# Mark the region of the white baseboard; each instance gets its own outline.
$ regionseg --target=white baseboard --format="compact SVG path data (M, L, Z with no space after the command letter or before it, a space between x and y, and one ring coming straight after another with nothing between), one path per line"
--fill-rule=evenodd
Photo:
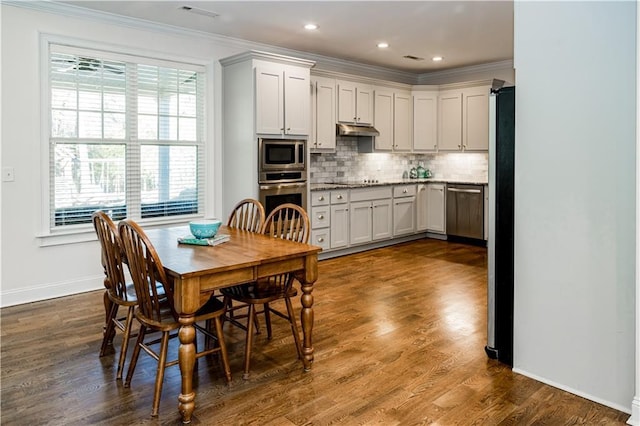
M632 403L632 413L631 417L627 420L627 424L635 426L640 426L640 396L636 395L633 400Z
M517 368L513 368L512 371L519 374L529 377L533 379L551 386L576 395L581 397L628 414L632 413L630 407L625 407L610 401L607 401L589 394L558 383Z
M49 283L44 285L29 287L6 291L2 290L0 293L0 307L5 307L49 299L102 289L104 288L103 281L105 275L98 275L87 277L69 282Z

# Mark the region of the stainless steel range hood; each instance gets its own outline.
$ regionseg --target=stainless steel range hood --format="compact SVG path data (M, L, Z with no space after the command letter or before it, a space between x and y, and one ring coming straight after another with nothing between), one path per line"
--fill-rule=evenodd
M378 136L381 134L373 126L367 125L355 125L340 123L336 124L336 134L343 136Z

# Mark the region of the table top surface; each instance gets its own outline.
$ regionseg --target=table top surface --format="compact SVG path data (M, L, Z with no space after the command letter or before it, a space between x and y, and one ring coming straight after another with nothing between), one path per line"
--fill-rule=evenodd
M177 239L191 234L187 225L179 227L159 228L145 230L160 258L167 273L172 276L184 279L201 275L205 275L260 265L261 264L316 254L321 251L320 247L307 244L294 242L224 226L220 227L219 234L229 234L230 240L215 246L206 246L182 244L178 243Z

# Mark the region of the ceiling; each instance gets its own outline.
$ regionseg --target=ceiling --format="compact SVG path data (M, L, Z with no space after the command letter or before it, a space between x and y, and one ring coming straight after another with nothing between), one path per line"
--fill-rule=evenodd
M508 60L513 58L513 1L256 1L66 1L62 3L189 29L325 56L412 73L423 73ZM318 30L308 31L302 27L308 23L318 24ZM377 44L383 41L389 43L389 48L379 49ZM431 61L432 56L443 56L440 62ZM418 60L403 58L407 55L424 59ZM193 7L191 11L184 10L183 6Z

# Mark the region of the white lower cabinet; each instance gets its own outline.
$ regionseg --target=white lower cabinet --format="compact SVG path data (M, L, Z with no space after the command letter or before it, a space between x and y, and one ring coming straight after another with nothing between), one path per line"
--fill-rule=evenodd
M393 235L397 236L415 233L416 226L415 215L416 210L415 206L416 200L416 185L403 185L395 186L393 192L394 197L393 202Z
M342 248L347 247L349 243L349 189L343 190L335 190L330 192L330 202L331 232L330 245L331 249Z
M311 243L320 246L325 250L353 249L357 251L359 246L376 243L426 232L445 234L445 184L441 183L409 184L386 185L360 188L335 189L324 191L312 191L311 196L311 220L312 224Z
M372 206L371 201L362 201L358 202L351 202L350 210L350 235L349 242L352 244L360 244L372 241Z
M427 231L443 234L446 233L445 220L445 184L437 183L431 183L427 185Z
M391 199L382 199L380 200L376 200L372 202L372 240L374 241L384 239L392 238L392 203Z
M312 230L311 235L311 239L310 244L321 247L323 251L330 249L330 231L327 227L326 229Z
M330 208L329 204L330 196L328 191L324 191L322 192L313 192L311 199L311 214L310 218L312 231L311 232L311 244L319 246L324 250L330 249Z
M416 232L425 232L428 228L427 224L428 208L428 184L418 184L416 191Z
M392 191L390 187L373 187L375 188L352 189L350 196L350 244L362 244L383 239L391 238L392 234L392 212L391 205Z
M331 226L330 245L331 249L347 247L349 240L349 203L343 203L345 204L331 205Z

